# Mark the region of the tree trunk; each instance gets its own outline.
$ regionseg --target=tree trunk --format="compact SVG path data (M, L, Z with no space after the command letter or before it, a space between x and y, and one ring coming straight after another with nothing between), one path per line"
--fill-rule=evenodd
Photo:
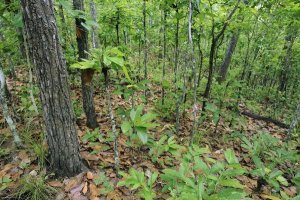
M97 36L97 28L94 26L92 26L92 42L93 48L99 48L99 40ZM90 0L90 10L91 16L95 24L96 22L97 24L97 17L96 6L94 0Z
M179 55L179 27L180 23L179 18L179 6L180 5L176 4L176 26L175 43L175 59L174 70L174 74L175 78L174 76L175 87L176 87L177 79L177 75ZM174 89L177 90L177 88Z
M146 0L144 0L143 3L143 21L144 37L144 80L148 80L148 76L147 61L147 35L146 18ZM148 99L148 88L146 88L144 94L145 92L145 99L147 105Z
M201 49L201 43L200 32L198 35L198 39L197 43L199 54L199 70L197 82L197 88L201 87L200 86L202 75L203 61L203 53Z
M228 70L231 60L233 54L236 47L236 45L238 41L238 34L233 34L229 43L229 44L225 57L221 66L219 74L218 81L220 83L224 81L225 81Z
M66 22L64 14L63 6L60 3L59 6L58 10L62 26L65 27L66 25L67 27ZM62 29L62 37L61 44L64 51L66 51L67 33L66 35L66 32L67 30Z
M193 17L192 19L193 13L193 1L191 0L189 2L189 9L188 28L188 36L189 52L190 62L193 74L193 81L194 79L193 86L193 119L192 132L190 144L193 144L193 142L196 130L196 120L198 108L197 107L197 93L196 95L197 87L197 82L196 67L196 63L194 55L193 39L192 35L192 31Z
M287 87L288 81L291 65L292 50L294 41L294 37L293 37L292 33L288 33L290 34L286 37L285 42L284 49L286 50L286 54L283 60L282 67L280 75L280 80L279 89L281 92L286 91Z
M117 46L121 45L120 44L120 32L119 34L120 30L120 10L121 9L117 8L117 14L116 29L116 33L117 37L116 35L117 39L116 37L117 41Z
M93 97L93 87L92 80L94 72L95 71L91 69L87 69L85 70L81 70L81 78L82 90L83 106L87 119L86 124L88 127L93 129L98 127ZM78 49L79 59L79 61L83 59L87 59L88 57L87 53L88 49L88 33L87 29L83 26L83 23L85 23L85 20L81 18L77 18L75 19L76 29L76 37ZM73 0L74 9L84 11L84 5L83 0Z
M40 96L42 104L44 121L46 126L47 138L49 149L49 164L48 169L53 170L57 176L72 176L80 172L85 168L80 157L79 151L79 147L75 125L75 118L70 97L70 90L68 84L68 78L65 61L59 41L58 36L56 22L53 9L53 5L51 0L36 1L36 0L21 1L23 10L23 14L30 56L31 60L36 68L36 75L40 91Z
M166 21L167 13L164 9L163 14L163 62L162 79L162 105L164 105L165 97L165 91L164 84L166 69L165 71L166 65Z

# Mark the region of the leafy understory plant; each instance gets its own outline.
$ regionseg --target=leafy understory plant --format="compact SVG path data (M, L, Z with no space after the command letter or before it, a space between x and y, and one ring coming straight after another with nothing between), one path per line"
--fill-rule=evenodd
M154 186L155 181L157 180L158 174L157 172L151 173L150 171L146 171L146 173L142 172L139 171L133 168L129 169L129 174L123 172L119 172L121 176L122 174L123 180L118 183L118 187L125 186L133 190L138 190L138 196L145 199L146 200L151 200L155 198L156 194L153 188ZM147 176L147 180L145 176Z
M168 168L163 170L163 174L159 177L166 183L163 189L163 192L169 192L172 199L208 200L213 199L246 199L246 194L243 190L244 186L235 178L247 172L239 163L233 151L229 149L225 151L226 162L221 162L214 159L205 154L209 152L207 148L198 148L192 147L183 157L179 169Z
M279 140L268 133L260 133L249 139L244 136L241 136L242 143L241 146L246 149L249 153L250 156L264 156L265 153L273 149L277 146L278 146Z
M0 178L0 192L6 189L8 186L12 181L12 179L10 177L4 176Z
M100 194L104 194L103 195L107 194L112 191L114 190L114 188L112 184L113 183L110 183L108 178L105 174L104 172L101 172L94 181L95 184L98 185L102 185L102 189L100 190Z
M169 137L169 139L167 135L162 136L159 141L155 141L149 146L151 146L150 149L149 154L154 162L157 162L160 155L161 155L165 152L168 152L175 156L176 156L179 154L179 150L184 147L177 144L174 136Z
M149 129L157 126L158 125L152 122L156 117L157 116L155 114L151 113L142 114L144 106L143 105L139 105L136 109L132 109L130 112L130 120L126 121L123 121L122 125L121 126L122 132L129 137L131 141L136 138L136 135L142 143L145 144L148 142L149 135L148 134Z
M259 157L255 156L253 158L256 168L250 173L254 176L260 177L259 178L260 181L258 181L257 190L260 190L262 186L263 183L266 182L270 185L277 191L281 190L280 189L280 185L286 186L286 188L289 184L287 180L282 176L283 174L283 172L282 171L275 168L273 170L270 165L270 167L271 168L265 167L265 166Z
M103 141L103 137L100 133L99 128L97 128L91 131L89 129L84 135L82 138L83 141L85 142L89 142L91 143L99 141Z

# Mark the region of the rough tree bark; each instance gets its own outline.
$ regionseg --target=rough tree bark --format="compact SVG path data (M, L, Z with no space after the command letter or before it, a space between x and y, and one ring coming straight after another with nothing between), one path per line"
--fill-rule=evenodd
M238 40L238 34L233 34L230 40L228 48L224 59L219 72L218 82L220 83L226 80L226 77L231 60L233 54L235 50Z
M94 103L93 96L93 86L92 82L94 71L93 69L88 69L84 70L81 70L81 79L82 89L83 107L87 118L86 125L90 128L97 128L98 126ZM88 51L88 31L83 25L84 21L86 20L81 18L77 18L75 19L76 29L76 37L78 49L79 59L79 61L83 59L87 59L89 54L85 53ZM79 10L84 11L84 4L83 0L73 0L73 5L75 10Z
M58 176L72 176L80 172L85 168L80 157L79 150L79 145L77 137L77 132L75 126L75 117L72 106L70 96L70 91L68 83L68 75L66 69L66 63L63 55L61 46L59 42L53 5L51 0L35 1L37 0L22 0L23 15L29 50L30 59L36 68L36 76L40 91L40 95L43 111L43 117L45 122L47 135L47 141L49 149L49 164L48 169L54 172Z

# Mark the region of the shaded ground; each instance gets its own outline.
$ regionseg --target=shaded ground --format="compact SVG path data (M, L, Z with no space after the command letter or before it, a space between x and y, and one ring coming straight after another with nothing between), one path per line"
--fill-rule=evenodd
M85 122L84 113L77 117L77 126L81 149L81 155L90 168L90 172L80 174L74 178L56 179L51 179L51 174L47 183L58 190L56 199L71 199L75 200L82 199L138 199L135 195L135 193L124 187L115 187L120 179L117 175L114 169L113 144L111 140L111 126L107 108L104 89L96 87L95 98L96 110L100 127L99 133L102 137L96 138L94 142L84 140L88 130L83 122ZM247 156L245 151L235 139L228 139L235 130L242 130L247 135L254 135L261 131L268 132L277 138L283 140L285 136L285 130L263 122L241 117L244 122L234 129L229 127L229 123L221 119L216 131L215 130L215 124L207 122L201 125L196 140L200 142L200 146L208 146L211 151L211 157L220 160L224 160L223 151L228 148L233 148L241 164L247 169L251 169L253 165ZM19 185L18 180L27 173L34 177L42 173L38 165L39 161L36 152L28 139L24 149L14 149L12 143L9 129L6 125L2 116L0 114L0 141L1 147L0 178L8 178L12 181L6 184L6 189L0 192L0 196L5 197L12 193ZM171 154L165 153L159 157L160 164L152 162L148 154L149 149L147 147L133 148L127 146L127 139L122 133L119 138L120 166L122 171L126 171L132 167L146 171L160 171L166 167L180 164L170 161ZM43 140L38 134L43 130L42 125L41 116L34 116L28 112L28 107L17 111L18 115L21 113L23 118L19 116L18 129L23 138L31 137L32 141ZM26 72L22 70L17 72L20 80L14 81L10 78L8 80L9 89L13 95L13 101L17 109L25 105L21 98L26 96ZM257 184L257 179L247 176L240 176L238 179L246 186L245 190L251 195L253 199L263 199L263 195L271 194L271 189L268 187L263 187L261 192L256 192ZM187 108L185 119L181 122L182 126L179 134L176 139L180 144L184 145L188 144L192 120L190 114L192 110ZM158 119L157 122L161 125L150 133L156 138L160 138L163 134L167 134L174 130L173 122L168 122ZM75 112L80 113L80 103L81 99L80 88L72 83L72 97L75 107ZM130 101L127 102L118 95L113 95L113 108L116 115L118 108L131 108ZM150 110L154 108L154 102L159 96L159 87L152 86L153 95L151 97L146 109ZM157 183L155 187L157 190L159 199L165 199L169 196L160 193L161 184ZM288 187L283 189L292 196L296 194L296 189L293 187ZM117 120L118 130L120 130L120 119L118 116ZM105 174L108 180L104 181L99 180ZM97 185L95 180L102 182ZM110 188L110 184L114 186L114 189ZM30 100L28 102L30 106Z

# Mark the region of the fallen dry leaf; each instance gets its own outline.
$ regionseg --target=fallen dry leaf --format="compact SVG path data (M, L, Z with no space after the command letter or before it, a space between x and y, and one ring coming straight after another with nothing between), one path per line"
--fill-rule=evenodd
M70 192L71 195L74 195L76 193L80 193L82 190L84 186L84 183L81 183L81 184L73 188L72 189Z
M89 187L89 191L90 193L89 198L92 199L99 196L100 194L99 190L94 183L90 183Z
M96 155L88 153L90 152L84 151L82 152L80 152L80 153L83 159L84 158L85 160L92 161L98 161L99 159L100 158Z
M62 187L63 185L64 184L59 181L51 181L47 183L49 184L47 185L49 185L53 187Z
M88 183L86 182L85 181L84 186L82 190L82 193L85 194L87 193L88 189Z
M65 191L68 192L75 187L79 185L82 181L83 177L83 173L82 173L78 175L77 176L72 178L67 182L65 187Z
M106 200L121 200L122 199L120 193L117 191L111 191L113 192L109 192L107 195Z
M94 178L93 173L89 171L88 173L87 171L87 179L92 180Z
M80 193L81 192L77 192L73 194L74 195L70 194L68 195L70 200L88 200L88 198Z

